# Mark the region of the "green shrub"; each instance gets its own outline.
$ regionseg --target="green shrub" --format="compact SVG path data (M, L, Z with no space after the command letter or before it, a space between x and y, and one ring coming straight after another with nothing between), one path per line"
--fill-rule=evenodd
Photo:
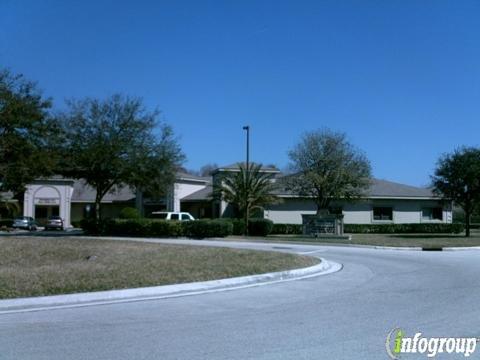
M251 218L253 219L249 219L248 227L248 231L249 235L256 236L266 236L270 234L273 228L273 223L271 220L262 218Z
M344 233L376 233L383 234L406 233L461 233L464 229L464 224L429 223L418 223L414 224L344 224ZM303 231L303 228L301 224L274 224L273 227L272 234L294 234L301 235Z
M302 224L285 224L275 223L271 232L271 234L290 234L299 235L303 234L303 228Z
M72 221L71 224L74 228L81 228L81 221Z
M262 236L267 236L263 234L269 234L273 225L273 222L267 219L261 218L251 218L249 221L249 235ZM223 218L217 220L229 222L233 226L233 230L232 235L243 235L245 230L245 220L236 218Z
M234 218L236 219L231 219L231 220L233 227L233 235L243 235L245 230L245 220L243 219L238 219Z
M220 219L216 219L219 221L224 221L229 223L233 225L232 235L242 235L244 234L245 226L245 222L243 219L233 218L222 218Z
M183 230L182 223L178 221L156 220L149 220L151 221L150 225L150 229L149 236L156 237L177 237L183 235Z
M119 216L120 219L137 219L141 218L141 215L139 211L135 208L130 207L126 207L122 209Z
M86 235L106 235L107 233L108 228L109 228L112 221L111 219L104 219L97 223L96 219L92 218L88 218L86 219L82 219L80 222L80 226Z
M104 219L98 225L94 219L85 219L81 221L81 226L85 233L91 235L121 236L144 237L176 237L184 235L190 237L196 238L217 237L224 237L232 234L233 226L231 222L218 219L216 220L200 220L184 222L146 219Z
M0 219L0 227L12 227L13 223L13 220L11 219Z
M464 231L464 224L454 223L455 224L435 223L415 223L411 224L344 224L344 233L376 233L383 234L406 233L460 233Z
M106 229L106 234L110 235L121 236L138 236L142 237L149 236L150 230L151 221L146 219L115 219L107 224Z
M219 237L223 237L227 236L232 235L233 231L233 224L230 222L223 219L210 220L200 219L202 220L190 221L182 223L183 231L183 235L194 238Z

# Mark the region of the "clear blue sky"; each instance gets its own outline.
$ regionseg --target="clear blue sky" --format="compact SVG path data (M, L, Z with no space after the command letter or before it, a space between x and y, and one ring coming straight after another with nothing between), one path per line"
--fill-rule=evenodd
M346 132L353 143L364 151L372 162L374 176L414 185L426 185L439 155L461 145L480 145L480 0L322 1L104 1L0 0L0 65L37 81L46 95L53 97L57 107L61 107L65 98L91 96L100 97L119 92L142 97L149 108L159 108L165 121L173 125L188 159L186 167L195 169L206 163L228 164L244 159L244 124L251 125L251 152L253 160L283 167L288 163L287 151L297 142L302 132L324 127Z

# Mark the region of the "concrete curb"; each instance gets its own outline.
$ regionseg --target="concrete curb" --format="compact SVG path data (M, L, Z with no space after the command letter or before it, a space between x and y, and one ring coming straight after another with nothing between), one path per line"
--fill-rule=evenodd
M443 251L456 251L473 250L480 250L480 246L477 246L473 247L445 247L444 246Z
M321 258L321 263L310 267L285 271L248 276L200 282L140 288L104 291L74 294L14 299L0 300L0 315L12 313L37 311L89 306L162 299L203 294L251 287L309 278L333 273L342 270L342 264L325 260Z

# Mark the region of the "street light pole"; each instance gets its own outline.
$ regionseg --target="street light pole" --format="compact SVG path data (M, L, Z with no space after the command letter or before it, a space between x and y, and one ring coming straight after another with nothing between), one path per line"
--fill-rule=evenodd
M249 236L248 235L248 229L249 211L248 206L249 190L248 185L249 187L249 175L250 171L249 160L249 137L250 127L248 126L243 126L243 130L246 130L246 173L245 186L246 184L245 193L245 235Z

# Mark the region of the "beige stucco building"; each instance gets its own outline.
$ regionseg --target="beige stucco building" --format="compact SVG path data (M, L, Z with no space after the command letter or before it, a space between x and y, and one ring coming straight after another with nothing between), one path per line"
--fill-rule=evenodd
M415 187L383 180L373 179L370 187L363 198L352 202L339 200L332 201L331 212L344 214L344 223L350 224L401 223L452 223L452 204L434 195L430 189ZM147 218L152 211L188 211L196 218L230 217L234 215L233 206L223 201L215 201L212 197L212 189L225 172L238 171L238 164L218 168L210 177L201 177L179 172L166 198L162 199L151 199L126 186L114 189L102 199L102 216L116 218L124 207L137 207ZM28 185L24 196L23 215L33 217L41 224L48 216L58 215L63 218L66 227L71 227L74 222L93 215L95 191L83 181L59 178L40 179ZM280 202L265 207L262 215L276 223L301 224L303 214L315 214L316 206L312 199L292 194L278 185L276 192ZM270 173L274 182L281 184L282 175L277 169L270 167L263 167L262 171Z

